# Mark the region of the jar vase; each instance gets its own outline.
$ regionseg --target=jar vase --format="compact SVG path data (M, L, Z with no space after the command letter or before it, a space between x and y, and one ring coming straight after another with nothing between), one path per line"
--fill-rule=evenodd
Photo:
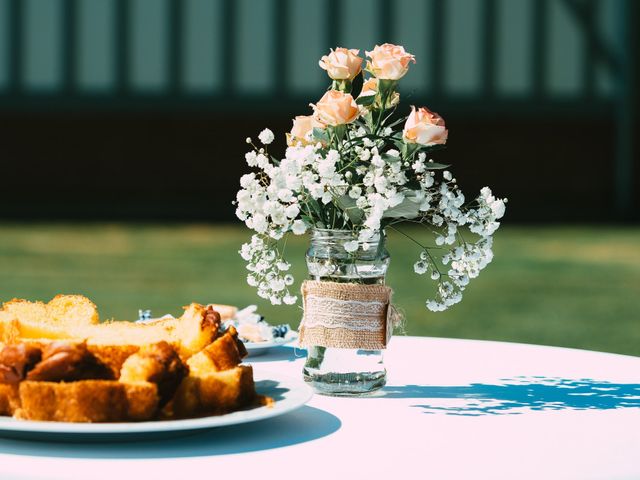
M378 232L366 241L358 241L358 236L351 231L328 229L314 229L312 233L310 246L306 254L306 260L310 280L317 282L335 282L332 284L377 285L384 285L389 261L389 255L385 247L385 232ZM330 342L323 345L310 343L305 344L308 354L303 370L304 380L311 385L317 393L338 396L357 396L366 395L384 386L386 382L386 371L383 359L383 348L376 349L364 348L347 348L337 347ZM356 315L355 311L350 314L343 311L344 316ZM344 318L348 321L354 319Z

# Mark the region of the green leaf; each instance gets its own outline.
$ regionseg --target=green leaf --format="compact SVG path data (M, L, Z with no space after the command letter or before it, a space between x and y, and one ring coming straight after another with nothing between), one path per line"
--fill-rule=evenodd
M376 95L364 95L366 96L361 96L356 99L356 104L364 106L368 106L372 105L375 101L376 97Z
M385 124L385 127L390 128L392 128L400 124L401 123L406 122L406 117L402 117L389 124ZM400 138L402 137L400 133Z
M316 140L324 142L328 142L329 140L328 134L326 130L321 128L315 127L313 129L313 136Z
M356 206L356 200L355 200L347 195L342 195L336 199L336 204L345 214L354 225L359 225L363 222L364 218L364 212Z
M396 80L378 79L378 89L380 94L382 98L389 98L393 91L394 91L398 81Z
M347 129L347 125L338 125L334 127L334 132L338 140L341 141L343 140Z
M450 167L450 165L433 162L426 162L424 167L428 170L438 170L445 169Z
M399 162L402 160L401 156L394 156L393 156L385 153L381 154L381 157L385 162L390 163L394 163Z
M316 220L322 220L323 218L322 211L316 199L315 199L310 196L305 200L313 211L313 213L317 216Z
M418 217L420 214L419 207L419 203L416 201L415 196L412 192L407 192L404 200L398 205L385 211L382 218L401 218L412 219Z

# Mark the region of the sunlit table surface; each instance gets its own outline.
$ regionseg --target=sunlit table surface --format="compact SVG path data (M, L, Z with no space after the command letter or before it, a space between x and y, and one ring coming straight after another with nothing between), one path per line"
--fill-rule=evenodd
M66 478L123 480L128 479L156 480L163 478L182 480L214 478L263 479L277 478L330 479L398 478L583 479L640 479L640 358L578 350L496 342L394 336L386 355L389 383L377 396L366 398L338 398L315 395L307 405L289 414L253 423L221 428L169 440L111 444L47 443L0 439L0 479ZM251 361L256 369L278 369L291 375L300 375L303 361L300 350L281 346Z

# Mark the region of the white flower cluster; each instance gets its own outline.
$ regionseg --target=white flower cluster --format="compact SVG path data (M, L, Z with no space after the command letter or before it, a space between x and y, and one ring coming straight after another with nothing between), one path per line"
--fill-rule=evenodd
M498 221L505 213L505 199L495 199L489 187L484 187L475 202L476 206L464 206L464 194L459 190L450 172L444 170L443 175L444 182L438 188L436 208L428 213L432 225L441 228L435 239L436 245L456 245L442 256L439 263L425 249L421 254L420 259L414 265L414 271L421 275L432 269L431 278L439 281L436 299L426 301L426 307L432 311L442 311L461 301L463 292L470 280L476 278L479 274L493 259L492 244L492 235L500 225ZM475 243L468 243L458 229L464 226L481 238ZM441 273L444 269L439 266L449 266L446 276Z
M244 175L236 198L237 216L256 232L251 242L242 246L241 255L248 263L248 283L258 288L258 294L274 303L293 303L297 300L288 290L294 279L287 271L290 265L282 260L276 242L289 232L298 235L304 234L309 228L347 228L358 232L358 239L344 245L347 252L355 252L360 245L365 249L371 244L367 242L377 231L406 218L431 225L435 230L434 248L424 247L413 269L419 276L430 272L430 278L438 282L436 298L426 301L427 309L441 311L460 301L465 287L492 259L492 236L505 212L505 200L495 198L488 187L483 188L479 197L470 204L465 204L465 199L450 171L443 170L441 176L435 172L443 167L428 160L424 152L417 153L411 161L404 160L398 150L387 146L384 141L370 138L362 127L353 130L353 138L363 140L350 149L347 159L336 148L327 148L320 142L299 142L288 147L284 158L280 160L270 157L263 147L256 147L245 155L247 165L258 168L258 172ZM474 244L462 237L461 226L480 237ZM259 135L264 146L273 140L271 130L265 130ZM339 146L344 153L349 145L349 140L344 140ZM435 253L449 247L444 255Z
M240 253L243 259L247 261L247 268L250 272L247 277L247 282L250 286L257 287L257 292L260 297L267 299L274 305L283 304L295 304L298 297L291 295L288 289L294 282L294 277L286 272L290 269L290 264L279 257L277 249L271 244L270 239L256 233L251 237L251 242L243 244Z

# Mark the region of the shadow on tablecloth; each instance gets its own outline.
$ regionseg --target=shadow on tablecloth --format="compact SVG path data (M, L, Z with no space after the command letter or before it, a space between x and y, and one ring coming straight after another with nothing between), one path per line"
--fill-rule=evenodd
M428 402L412 406L423 409L425 413L467 416L521 414L530 411L553 410L570 410L636 408L640 408L640 384L619 384L589 379L568 379L544 377L517 377L509 379L501 379L500 383L492 384L474 383L462 386L422 386L418 385L388 386L383 389L380 396L384 398L411 398L422 399Z
M304 406L294 411L282 416L241 425L215 428L204 432L180 436L167 440L146 441L115 443L90 443L46 442L0 439L0 453L19 455L51 457L85 458L135 459L213 456L278 448L311 441L331 434L341 428L341 421L335 416L323 410L308 406Z

